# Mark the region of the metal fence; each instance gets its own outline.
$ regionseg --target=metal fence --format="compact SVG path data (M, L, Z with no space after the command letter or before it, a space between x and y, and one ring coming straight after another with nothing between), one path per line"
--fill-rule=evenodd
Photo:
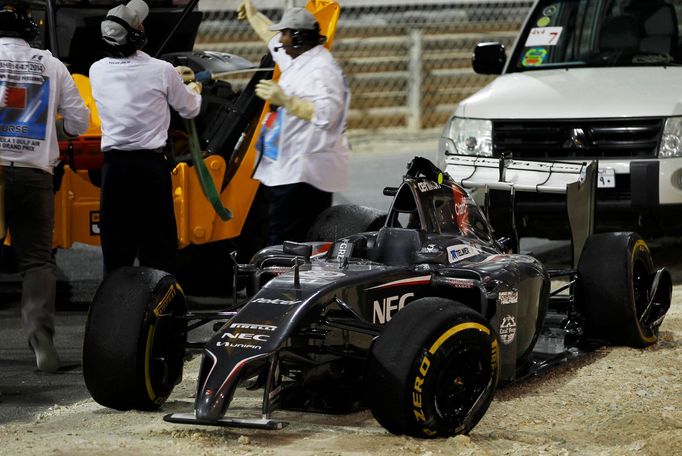
M332 51L348 79L352 95L349 128L371 130L397 127L415 130L442 126L458 102L490 81L492 77L475 74L471 68L471 53L477 42L498 41L510 47L533 1L495 1L477 0L424 1L340 0L341 14ZM258 62L266 49L248 25L236 19L235 9L240 2L222 0L218 2L203 2L204 19L200 29L196 49L223 51ZM254 4L273 21L277 21L286 6L303 6L306 1L278 0L255 0Z

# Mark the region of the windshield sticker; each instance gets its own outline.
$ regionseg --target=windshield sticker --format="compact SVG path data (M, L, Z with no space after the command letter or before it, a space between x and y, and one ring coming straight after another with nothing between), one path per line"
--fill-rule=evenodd
M547 46L554 46L558 43L563 27L535 27L530 30L528 37L525 43L524 47Z
M522 64L524 67L539 66L543 64L547 56L547 50L542 48L534 48L527 50L522 60Z
M539 18L536 24L537 24L538 27L545 27L550 24L551 20L549 17L545 16Z
M470 257L478 255L480 253L477 249L469 245L461 244L447 247L448 257L450 263L454 263Z

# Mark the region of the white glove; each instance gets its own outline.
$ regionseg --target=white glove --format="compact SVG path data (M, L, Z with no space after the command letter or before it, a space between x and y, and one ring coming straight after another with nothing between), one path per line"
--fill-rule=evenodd
M243 0L238 7L237 12L237 16L239 20L247 20L249 17L254 16L259 12L253 4L252 4L251 0Z
M250 0L242 0L237 10L237 16L239 20L247 20L258 36L267 44L278 32L269 30L269 26L272 25L272 21L263 14L259 12Z
M183 79L184 82L187 83L195 80L195 74L193 70L189 67L187 66L176 66L175 68L176 70L180 75Z
M255 92L258 97L271 103L271 104L283 107L291 114L304 120L311 121L314 114L314 105L311 101L292 96L287 96L277 82L270 80L261 80L256 86Z
M199 82L190 82L185 86L190 90L195 92L200 95L202 91L203 87L201 83Z
M272 104L279 106L284 106L286 101L286 96L279 85L279 84L272 80L262 80L257 83L255 90L256 95L260 98L264 100L268 101Z

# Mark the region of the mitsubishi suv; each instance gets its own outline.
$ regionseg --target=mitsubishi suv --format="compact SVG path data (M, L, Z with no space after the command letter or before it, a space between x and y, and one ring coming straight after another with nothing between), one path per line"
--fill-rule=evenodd
M500 74L490 84L460 103L444 128L439 143L439 166L445 166L460 154L525 160L584 162L597 160L599 169L596 210L596 231L633 230L649 237L682 234L682 47L679 42L678 18L682 12L682 0L540 0L535 3L508 58L504 47L498 43L480 43L473 52L473 68L479 74ZM562 208L561 199L555 196L524 193L517 196L516 225L520 235L561 238L568 232L562 217L555 216Z

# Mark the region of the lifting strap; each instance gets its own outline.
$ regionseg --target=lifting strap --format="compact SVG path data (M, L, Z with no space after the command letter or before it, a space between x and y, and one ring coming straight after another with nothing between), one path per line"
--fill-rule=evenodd
M224 221L232 220L232 214L230 210L224 207L210 174L204 162L200 149L195 123L193 119L184 119L185 125L189 134L189 147L194 165L197 174L204 194L211 204L219 217Z

